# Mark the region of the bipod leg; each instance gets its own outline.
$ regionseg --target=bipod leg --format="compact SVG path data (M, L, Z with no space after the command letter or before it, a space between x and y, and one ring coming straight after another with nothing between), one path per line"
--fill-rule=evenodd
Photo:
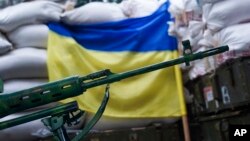
M84 139L89 131L93 128L93 127L98 121L101 117L104 112L109 99L109 84L107 84L105 92L104 97L100 106L98 110L94 116L91 120L81 132L75 137L74 137L72 141L80 141Z
M47 126L52 133L53 133L55 141L70 141L70 140L67 133L65 128L64 125L65 124L64 117L62 116L53 116L55 117L51 117L43 119L42 118L42 122L43 122L45 126Z

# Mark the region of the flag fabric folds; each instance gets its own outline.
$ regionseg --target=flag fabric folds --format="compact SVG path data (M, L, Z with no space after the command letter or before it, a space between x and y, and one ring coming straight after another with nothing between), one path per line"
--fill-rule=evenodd
M62 79L69 76L76 75L83 76L104 69L110 69L113 73L118 73L173 59L177 57L177 43L175 38L171 37L167 34L168 26L166 22L170 20L170 16L167 11L168 3L165 3L155 12L152 15L140 18L133 18L120 21L83 25L68 25L61 23L48 23L50 29L48 45L48 68L50 81ZM184 100L182 94L181 78L179 69L175 66L138 76L130 78L111 84L110 93L110 99L104 114L104 116L134 118L161 117L174 117L181 116L186 114ZM100 104L105 90L105 86L100 86L87 90L83 95L65 100L62 102L68 102L76 99L80 108L89 112L95 113Z

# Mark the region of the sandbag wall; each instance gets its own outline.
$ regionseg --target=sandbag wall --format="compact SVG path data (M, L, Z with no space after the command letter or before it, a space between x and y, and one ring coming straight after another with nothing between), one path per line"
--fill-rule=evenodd
M188 76L191 80L204 75L213 71L228 60L241 57L250 55L250 49L249 44L250 40L247 36L250 34L250 30L248 30L250 23L249 8L250 0L244 0L239 2L232 0L173 0L169 10L175 19L175 23L170 23L169 33L179 38L179 41L186 40L190 40L192 46L194 51L201 51L207 49L225 45L229 45L230 51L213 57L209 57L202 60L197 61L193 62L192 68L184 68L189 69ZM181 51L181 45L180 48Z
M46 64L47 56L46 52L48 35L48 28L46 23L50 21L60 21L60 16L63 11L63 7L60 5L53 2L47 1L35 1L33 2L27 2L19 4L5 8L0 11L0 29L1 33L0 38L0 77L4 82L4 92L7 93L31 87L48 82L48 77Z
M164 1L159 2L156 0L149 0L147 3L142 0L128 0L118 4L114 3L94 2L81 6L74 10L65 12L65 9L68 10L66 6L71 6L71 1L61 0L55 0L51 1L43 0L34 0L30 2L26 2L14 5L8 1L6 4L13 5L0 10L0 77L5 83L5 92L11 92L23 89L47 82L48 77L46 65L46 53L48 34L48 28L46 23L56 21L61 21L67 24L86 24L112 21L145 16L152 14ZM81 14L83 13L89 13L87 14ZM97 9L99 10L92 10Z
M175 23L170 23L169 33L179 38L180 50L182 50L181 45L181 40L190 40L194 52L201 51L225 45L229 45L229 51L221 54L205 58L204 59L195 61L191 63L191 67L182 66L185 73L185 83L191 81L193 88L191 88L196 95L200 97L195 107L202 107L210 111L220 111L220 109L226 109L226 105L230 104L236 106L231 102L236 101L235 97L243 97L241 94L245 93L247 95L248 80L242 77L247 75L247 70L248 68L246 64L241 62L247 62L250 54L250 45L249 47L250 40L248 37L250 33L249 27L250 23L249 8L250 0L244 0L239 3L239 2L232 0L176 0L171 3L169 10L175 19ZM238 91L238 85L242 86L241 91ZM237 61L240 57L243 61ZM227 99L231 100L228 104ZM237 105L244 102L240 101ZM239 70L234 68L243 68ZM238 96L234 96L237 92ZM238 67L240 66L245 66L247 67ZM248 99L244 100L246 103ZM240 62L238 64L234 62Z
M171 34L177 37L180 45L178 50L182 51L181 40L190 40L194 52L206 50L225 45L229 45L229 51L224 53L192 62L190 67L182 66L185 78L185 85L193 96L192 102L189 106L190 125L195 124L196 125L201 128L198 134L192 134L194 128L190 126L191 136L201 136L203 141L228 141L228 125L226 130L221 128L217 128L218 122L221 126L224 121L230 124L248 125L249 117L245 117L246 114L249 115L250 91L250 81L249 77L250 65L250 45L249 47L250 40L248 37L250 33L249 27L250 25L250 19L249 10L250 0L234 1L236 0L173 0L169 10L175 18L175 22L170 24L169 34ZM236 118L243 122L234 123L232 119ZM235 113L240 113L233 117L227 115L232 115Z

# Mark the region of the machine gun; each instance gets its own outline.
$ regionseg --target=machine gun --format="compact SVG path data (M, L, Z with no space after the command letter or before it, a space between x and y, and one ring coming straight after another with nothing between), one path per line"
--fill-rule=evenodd
M113 73L108 69L87 75L82 77L76 76L71 77L61 80L49 83L32 88L11 93L7 94L0 95L0 118L4 117L11 114L25 110L31 108L62 100L67 98L74 97L80 95L88 89L102 85L107 84L105 94L102 103L97 112L93 118L86 126L72 141L77 141L82 140L89 131L92 128L102 115L104 111L109 98L109 84L131 77L142 74L147 73L168 67L183 63L189 66L189 62L195 60L221 53L229 50L229 46L224 46L197 53L193 53L190 45L189 41L184 41L183 44L184 48L183 57L176 59L152 65L141 68L134 70L121 73ZM64 127L65 123L69 124L76 123L83 113L78 107L76 102L72 102L49 109L14 119L8 121L0 122L0 130L41 118L46 118L41 121L52 131L56 140L61 141L68 141L70 140L68 136Z

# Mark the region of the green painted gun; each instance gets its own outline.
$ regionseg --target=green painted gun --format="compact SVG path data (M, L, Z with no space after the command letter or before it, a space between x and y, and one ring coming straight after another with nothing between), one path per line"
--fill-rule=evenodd
M229 50L229 46L224 46L197 53L193 53L190 45L189 41L183 41L184 50L183 57L176 59L148 66L134 70L121 73L112 73L109 69L87 75L82 77L76 76L71 77L32 88L16 92L5 94L0 94L0 118L4 117L11 114L25 110L31 108L62 100L67 98L74 97L80 95L88 89L102 85L112 83L131 77L142 74L147 73L168 67L183 63L189 66L189 62L195 60L221 53ZM47 117L51 117L48 119L43 121L44 124L50 128L53 133L57 136L59 141L69 141L68 137L65 135L65 129L61 126L66 122L70 122L74 116L68 116L70 113L78 111L78 107L76 103L72 103L70 104L62 105L54 108L23 117L0 123L0 130L6 128L10 127L37 119ZM102 115L108 101L109 94L108 87L106 87L105 95L102 103L97 113L81 135L81 136L76 137L75 141L82 139L87 133L94 125ZM60 120L60 125L49 122L54 118L58 118L57 124Z

